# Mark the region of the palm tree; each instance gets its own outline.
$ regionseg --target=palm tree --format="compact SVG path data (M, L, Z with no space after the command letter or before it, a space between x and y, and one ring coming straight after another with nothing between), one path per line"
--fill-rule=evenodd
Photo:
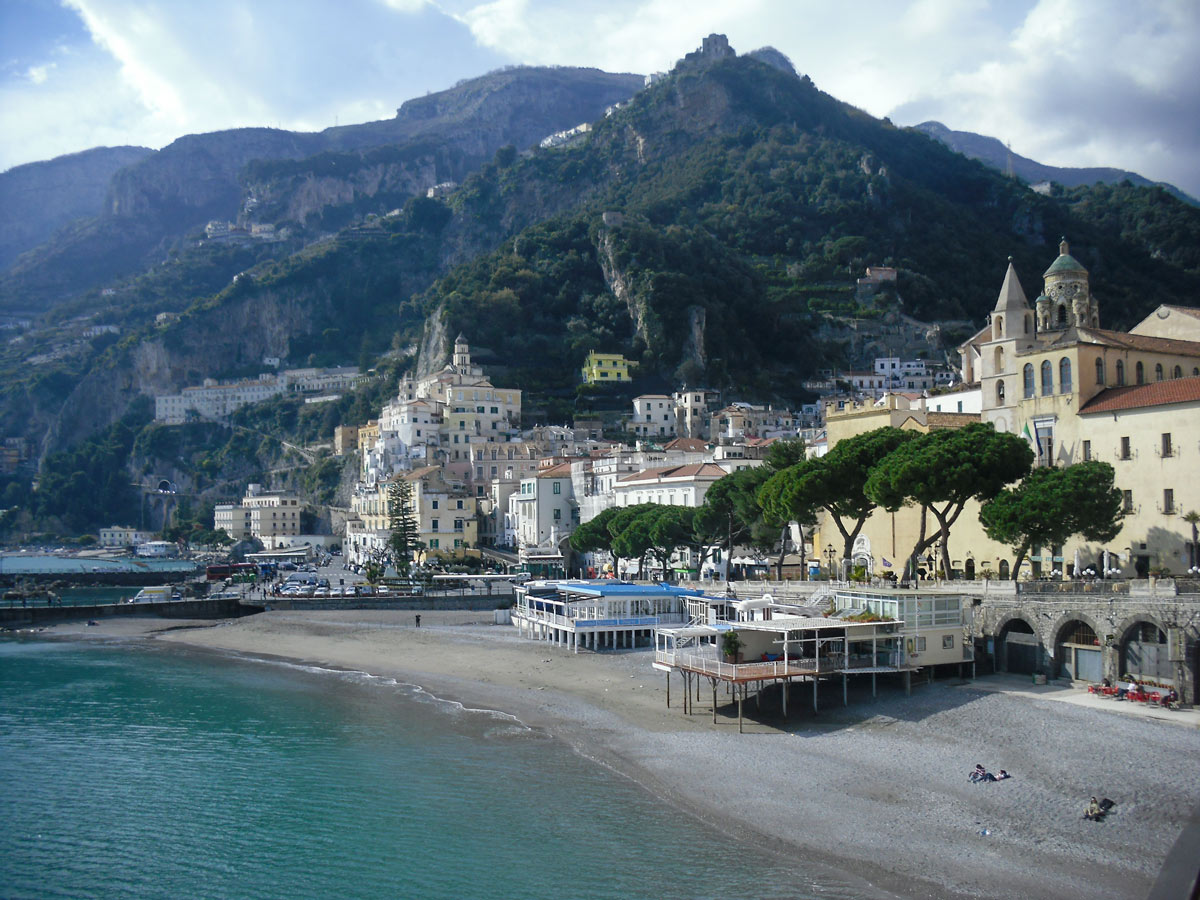
M1190 524L1192 533L1192 538L1190 548L1190 552L1189 569L1200 566L1200 513L1194 510L1182 515L1182 519Z

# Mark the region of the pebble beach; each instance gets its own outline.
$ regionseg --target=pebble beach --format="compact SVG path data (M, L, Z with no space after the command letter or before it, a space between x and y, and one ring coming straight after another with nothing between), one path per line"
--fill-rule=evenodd
M512 627L492 624L492 613L424 611L417 629L412 611L273 612L216 624L140 619L60 626L54 632L101 638L146 637L219 651L395 677L466 705L502 710L571 744L577 751L632 778L669 804L720 829L744 852L780 854L862 877L881 895L911 898L1142 898L1148 894L1168 852L1200 803L1200 732L1194 712L1154 718L1081 702L1075 690L1062 698L1017 690L1003 677L940 680L915 686L908 697L899 685L881 682L874 699L868 681L852 687L844 707L840 682L821 687L819 713L813 713L809 687L793 686L788 720L780 716L778 688L747 705L744 733L738 734L736 706L720 694L714 725L710 691L703 690L690 716L683 713L681 679L673 677L668 708L666 675L651 668L651 650L577 654L520 638ZM1082 811L1091 795L1110 797L1117 805L1104 822L1084 821ZM1009 781L973 785L966 778L976 763L1013 774Z

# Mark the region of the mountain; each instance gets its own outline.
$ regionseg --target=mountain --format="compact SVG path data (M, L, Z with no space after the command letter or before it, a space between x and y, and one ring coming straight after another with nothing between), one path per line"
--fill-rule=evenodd
M461 330L496 382L525 389L527 415L558 422L605 399L576 385L580 362L589 349L624 353L648 385L706 384L743 399L797 401L816 370L850 363L920 327L928 356L941 356L977 328L992 307L1009 256L1030 293L1064 233L1088 270L1107 327L1127 327L1160 303L1190 305L1200 290L1200 211L1156 187L1090 185L1044 196L914 129L899 129L835 99L770 55L738 56L717 35L663 77L546 146L479 140L477 128L545 135L575 124L560 111L553 125L523 116L530 99L481 94L473 107L460 90L457 108L423 98L404 116L419 122L444 121L444 143L416 134L409 143L245 162L236 177L258 218L301 235L272 245L185 241L106 297L89 293L61 303L39 326L0 346L0 420L6 433L41 441L48 469L68 483L73 458L50 454L95 433L103 446L123 446L137 436L102 437L144 399L211 378L247 377L260 370L265 355L295 366L356 363L431 371L444 364L450 340ZM180 489L215 492L246 445L270 443L239 432L241 445L168 453ZM271 411L272 435L314 427L313 412L298 401ZM855 289L867 265L895 267L896 285L868 298ZM84 324L119 323L122 333L81 340ZM431 197L422 189L449 171L466 172ZM519 93L533 75L515 72L510 82ZM175 321L155 321L161 309L179 313Z
M1158 186L1185 202L1194 205L1200 205L1200 201L1166 182L1153 182L1136 173L1120 169L1104 167L1079 168L1049 166L1014 153L998 139L969 132L951 130L940 122L928 121L914 127L970 158L978 160L1002 172L1010 172L1030 184L1052 182L1068 187L1086 186L1096 184L1118 184L1125 181L1141 187Z
M110 181L117 171L142 159L154 152L147 148L125 146L97 148L44 161L17 166L0 174L0 271L8 266L18 255L43 243L58 229L75 219L99 215L103 209Z
M575 68L502 70L402 104L394 119L303 134L264 128L248 128L184 137L113 174L101 212L92 218L77 220L50 241L16 262L0 280L0 309L36 315L79 293L98 289L159 262L211 219L248 222L263 221L263 212L280 213L288 220L314 232L339 227L364 209L381 213L439 182L460 180L504 145L526 147L549 134L601 116L606 107L628 98L642 83L642 77ZM345 213L330 225L321 221L325 210L341 206ZM246 167L254 161L270 161L256 168L250 184L246 182ZM256 191L264 194L269 206L256 212Z

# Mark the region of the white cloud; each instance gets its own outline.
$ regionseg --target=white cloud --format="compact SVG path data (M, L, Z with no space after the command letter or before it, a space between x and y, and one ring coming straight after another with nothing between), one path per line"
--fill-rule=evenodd
M1055 165L1120 165L1200 194L1200 5L1172 0L872 0L835 4L822 0L492 0L346 0L336 9L313 0L210 0L204 4L151 0L63 0L82 17L95 45L66 47L51 59L29 59L0 84L2 134L0 167L29 159L35 148L82 149L123 133L126 141L158 146L184 133L255 124L311 129L390 115L402 101L509 62L594 66L613 71L649 72L667 69L711 32L725 33L739 53L772 44L822 89L877 116L888 115L903 125L935 117L951 127L1011 140L1015 151ZM31 98L36 94L47 110L85 109L75 120L52 120Z
M55 64L51 63L38 66L32 66L27 69L26 74L27 79L32 83L36 85L43 84L47 79L51 70L55 67Z

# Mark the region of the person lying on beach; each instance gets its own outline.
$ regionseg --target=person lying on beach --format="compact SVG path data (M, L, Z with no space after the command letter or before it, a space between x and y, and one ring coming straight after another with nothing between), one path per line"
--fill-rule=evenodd
M1085 810L1083 818L1094 821L1098 821L1102 819L1105 813L1095 796L1093 796Z
M996 776L996 780L1004 780L1008 779L1012 777L1006 770L1000 768L998 775Z
M969 776L969 781L973 782L979 782L984 780L988 773L981 764L977 764L974 770Z

